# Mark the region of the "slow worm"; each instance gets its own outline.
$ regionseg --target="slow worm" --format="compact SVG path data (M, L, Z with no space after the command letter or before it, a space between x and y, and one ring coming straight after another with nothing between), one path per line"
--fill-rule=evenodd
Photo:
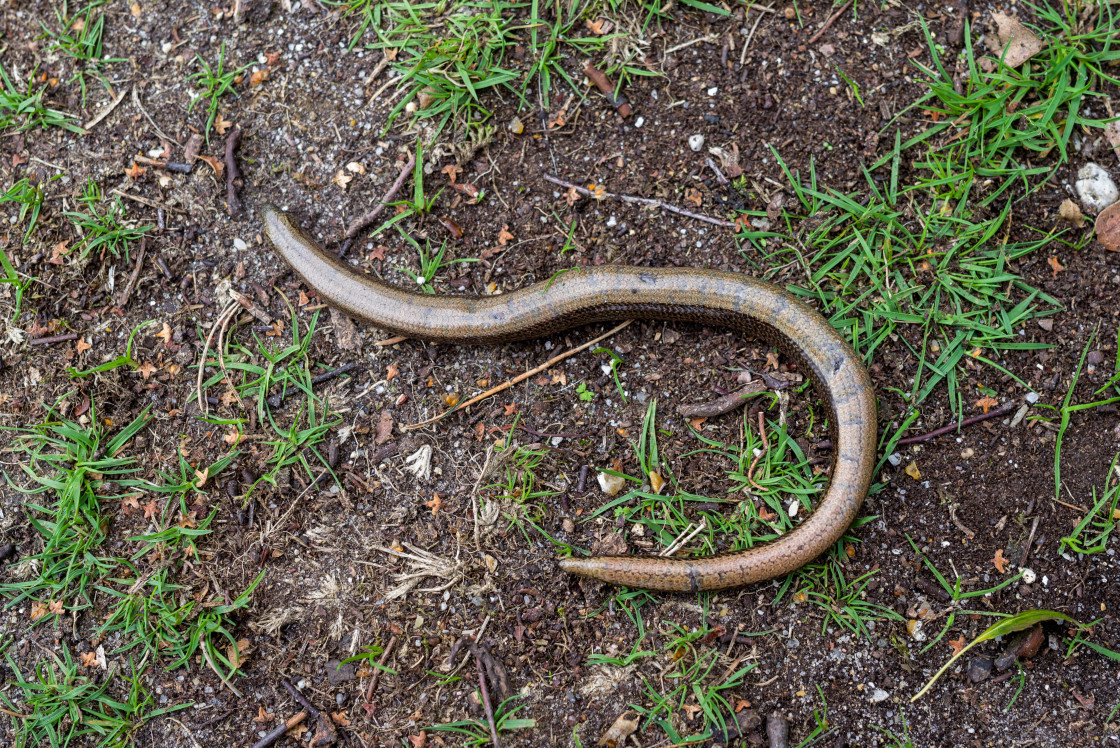
M838 541L856 516L870 484L876 455L877 427L876 400L866 368L844 338L818 312L783 289L748 276L715 270L610 266L586 267L560 274L552 280L498 296L480 297L432 296L404 290L357 272L328 252L281 211L265 205L263 213L265 235L287 263L325 301L349 315L398 334L427 341L463 344L489 344L532 338L586 324L632 318L670 320L727 327L776 346L810 376L825 407L834 448L831 476L827 490L814 512L791 531L772 542L746 550L700 558L625 556L560 559L560 569L615 584L681 592L728 588L763 581L797 570Z

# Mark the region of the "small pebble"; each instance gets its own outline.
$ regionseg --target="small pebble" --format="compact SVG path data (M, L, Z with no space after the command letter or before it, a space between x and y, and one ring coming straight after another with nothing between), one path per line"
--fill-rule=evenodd
M710 113L704 115L704 120L710 124L719 124L720 120L720 116Z
M789 6L784 9L783 13L784 17L788 20L794 20L797 16L797 11L793 6Z
M634 122L634 128L640 128L644 125L645 121L643 116L638 116Z
M888 460L892 466L896 467L900 465L902 460L901 454L897 452L888 456Z
M1032 392L1028 392L1025 397L1026 403L1034 404L1038 402L1040 397L1038 393Z
M707 95L713 97L718 94L718 87L712 86L707 91Z
M516 135L519 135L523 133L525 128L521 120L516 116L510 123L509 127L511 132Z
M986 657L973 657L968 664L968 676L971 682L975 684L981 683L989 678L992 671L993 665L992 661Z
M625 484L625 479L617 475L609 474L604 472L600 472L597 477L600 487L608 496L616 496Z
M246 242L240 238L235 238L233 243L235 248L240 251L248 250L248 246Z
M880 688L876 688L869 697L872 704L873 703L879 703L886 700L889 696L888 692Z
M1022 571L1022 579L1024 583L1029 585L1034 583L1037 579L1037 574L1033 569L1029 568L1023 568Z
M705 144L705 136L702 134L695 134L688 137L688 144L691 150L695 152L700 152Z
M1120 191L1107 170L1091 162L1084 165L1078 172L1078 178L1074 185L1085 211L1095 215L1120 199Z

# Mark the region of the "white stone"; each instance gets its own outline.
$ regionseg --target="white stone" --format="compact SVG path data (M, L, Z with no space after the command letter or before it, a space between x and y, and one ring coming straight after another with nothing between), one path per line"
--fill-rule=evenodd
M645 122L645 118L642 116L638 116L634 122L634 128L641 128Z
M712 97L716 96L718 93L718 87L713 86L707 90L707 94Z
M1075 187L1085 212L1092 214L1097 214L1120 199L1120 191L1107 170L1091 162L1084 165L1079 171Z
M1040 397L1038 393L1034 392L1028 392L1025 396L1025 401L1031 404L1034 404L1038 402Z
M900 465L902 460L901 454L895 453L888 457L888 461L889 461L891 465L896 467Z
M243 251L248 249L248 245L243 239L239 238L235 238L233 242L236 250Z
M688 141L689 146L693 152L700 152L705 144L705 136L702 134L696 134L689 136Z
M610 474L605 472L600 472L597 477L599 483L602 490L610 496L617 495L625 483L625 479L617 475Z
M870 697L871 703L879 703L886 700L889 696L888 692L880 688L875 688Z
M1037 574L1030 568L1023 568L1022 571L1022 579L1025 584L1033 584L1037 578Z

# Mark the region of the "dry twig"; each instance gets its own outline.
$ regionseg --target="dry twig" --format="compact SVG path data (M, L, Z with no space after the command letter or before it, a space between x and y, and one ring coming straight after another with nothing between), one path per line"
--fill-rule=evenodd
M240 127L235 125L227 137L224 152L224 159L226 171L227 206L231 217L238 218L242 211L242 205L237 192L242 180L242 175L236 159L236 151L239 145L242 133Z
M605 192L593 192L588 189L560 179L546 173L543 178L549 182L569 189L573 189L581 195L598 199L608 198L661 209L710 224L728 228L735 228L737 223L693 212L659 200L628 195Z
M397 178L377 206L367 213L351 222L345 233L345 238L351 239L365 228L372 224L401 188L415 165L416 159L415 154L410 153L407 162L402 168Z
M832 24L851 6L853 0L846 0L848 1L831 16L826 21L824 25L809 39L808 43L811 44L815 43Z
M614 334L631 324L632 320L627 320L606 333L592 340L553 358L538 366L476 396L438 415L423 421L403 427L403 431L410 431L441 420L451 414L507 389L513 385L518 383L589 347Z

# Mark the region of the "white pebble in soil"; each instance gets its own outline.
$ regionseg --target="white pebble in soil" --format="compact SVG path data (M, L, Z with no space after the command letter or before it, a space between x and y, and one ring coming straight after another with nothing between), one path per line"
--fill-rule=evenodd
M1120 199L1120 191L1107 170L1094 163L1089 162L1080 169L1075 187L1083 207L1087 213L1097 214Z
M641 128L645 122L645 118L642 116L638 116L634 122L634 128Z
M691 150L695 152L700 152L705 144L705 136L702 134L695 134L688 137L688 144Z
M243 239L239 238L235 238L233 242L235 249L240 251L244 251L248 249L248 245Z

